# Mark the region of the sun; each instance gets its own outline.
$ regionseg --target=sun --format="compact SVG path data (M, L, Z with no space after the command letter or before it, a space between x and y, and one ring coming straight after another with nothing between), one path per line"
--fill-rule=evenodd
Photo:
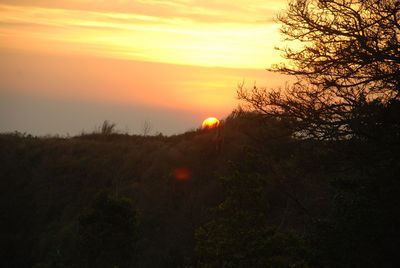
M217 118L213 117L208 117L210 118L205 119L202 124L202 128L205 129L218 127L220 123L220 122Z

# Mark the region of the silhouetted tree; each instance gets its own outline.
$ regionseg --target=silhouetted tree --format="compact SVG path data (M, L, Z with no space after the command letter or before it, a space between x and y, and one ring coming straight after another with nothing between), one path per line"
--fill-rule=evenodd
M296 232L281 232L270 221L269 196L272 186L272 178L255 173L238 173L222 180L227 192L227 197L215 210L215 218L196 231L197 244L196 248L201 266L208 267L302 267L307 267L307 248L304 242Z
M135 253L135 246L137 226L137 213L130 200L126 199L113 199L105 192L101 192L95 198L90 209L81 215L79 219L79 238L82 267L130 267Z
M148 136L152 131L152 126L150 122L151 121L146 120L142 122L142 130L143 136Z
M322 143L314 142L317 148L323 143L335 146L328 159L321 159L321 180L330 180L335 192L329 216L315 219L315 231L312 243L315 251L315 262L317 267L398 267L399 232L395 227L400 221L399 201L400 185L397 178L399 173L400 115L400 0L294 0L289 3L289 9L277 19L282 23L281 31L294 46L279 49L287 62L274 66L269 70L295 76L297 80L294 84L278 90L269 90L262 88L245 89L243 85L239 86L238 96L262 114L286 120L297 135L306 138L330 141ZM331 172L323 170L337 168ZM334 162L328 161L331 156Z
M290 2L287 12L278 18L282 24L281 31L289 41L294 41L293 47L279 48L287 62L274 66L269 70L296 76L298 81L282 90L269 90L255 87L249 91L240 85L238 92L239 98L249 102L254 108L263 113L276 116L292 118L296 123L296 128L301 136L323 139L334 139L352 136L377 138L370 130L371 125L377 128L383 123L370 114L383 109L399 111L400 83L400 0L295 0ZM399 117L390 122L391 126L396 125L398 130ZM368 124L369 128L359 127Z

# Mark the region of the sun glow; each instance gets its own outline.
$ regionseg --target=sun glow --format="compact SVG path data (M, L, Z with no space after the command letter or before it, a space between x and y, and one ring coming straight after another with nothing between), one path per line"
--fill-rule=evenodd
M16 105L9 103L7 112L0 113L3 125L5 115L9 120L9 130L14 130L14 116L18 115L21 132L26 132L29 124L36 131L48 131L46 126L56 125L45 119L54 120L64 132L63 122L68 121L72 126L76 121L72 112L79 111L84 115L78 118L86 128L93 120L103 121L107 118L124 125L121 114L134 117L139 123L149 119L158 131L173 134L192 128L209 114L222 118L228 115L237 104L235 88L240 83L263 85L278 87L282 85L282 78L274 73L266 72L265 68L281 61L279 52L273 49L280 44L279 26L273 21L277 13L286 5L286 1L260 0L201 0L41 0L0 0L0 102L7 103L9 98L15 98ZM25 122L33 113L40 124ZM57 107L64 120L54 116ZM24 102L35 97L38 101L34 105L32 101ZM66 105L55 105L58 100ZM211 122L207 127L219 125ZM115 114L114 120L109 114ZM90 107L79 103L87 103Z
M213 117L210 117L208 118L203 121L202 128L205 129L211 128L215 128L219 126L220 122L217 118Z

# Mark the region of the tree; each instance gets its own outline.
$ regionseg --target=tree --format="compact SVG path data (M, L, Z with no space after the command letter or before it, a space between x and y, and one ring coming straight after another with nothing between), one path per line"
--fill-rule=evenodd
M252 133L252 139L257 140L257 148L245 147L239 160L231 165L231 174L219 179L225 191L225 198L218 206L211 211L212 220L208 222L198 229L195 236L197 241L196 251L201 267L309 267L310 253L303 231L311 220L309 211L304 211L303 198L298 195L299 192L310 192L302 186L304 176L308 185L311 179L305 172L303 164L294 157L297 151L297 144L289 138L284 123L272 119L268 122L259 121L253 114L239 114L237 118L240 124L253 121L258 123L258 127L265 130L257 134ZM297 192L292 188L299 187ZM261 126L263 122L266 126ZM265 140L261 141L262 136ZM288 174L289 169L292 173Z
M150 121L146 120L142 122L142 130L143 136L147 136L151 133L152 129L152 125L151 125Z
M130 267L135 252L134 249L136 237L137 223L137 213L130 200L126 199L113 199L105 192L100 192L95 198L90 208L79 217L79 237L82 267Z
M281 31L294 46L280 49L286 62L272 67L272 71L294 76L298 79L294 84L278 90L269 90L255 87L249 90L239 85L238 96L262 114L289 122L296 135L309 139L326 140L322 142L315 142L316 145L329 144L334 147L326 159L320 159L321 167L320 180L330 180L334 198L326 216L315 219L312 246L315 251L314 261L317 267L398 267L399 230L394 227L400 222L399 201L400 186L398 176L400 169L399 149L400 137L400 0L292 0L286 13L277 18L282 24ZM330 157L336 161L329 162Z
M293 119L299 134L308 137L322 139L335 139L352 136L376 138L370 127L378 128L382 125L396 126L398 132L399 118L383 119L375 116L377 110L386 110L397 115L400 111L400 1L396 0L295 0L289 3L289 7L285 14L277 18L282 24L281 31L288 41L296 41L293 47L278 48L287 62L274 66L269 70L296 76L298 81L282 90L268 90L255 87L250 91L240 86L238 92L239 98L248 102L257 110L265 114L289 118Z
M237 172L234 176L222 179L223 184L227 191L227 197L215 210L215 218L197 230L195 235L197 242L196 251L198 255L201 267L277 267L281 268L298 267L308 267L307 260L308 251L304 240L295 232L282 232L268 220L269 208L268 192L271 178L255 173L241 173Z

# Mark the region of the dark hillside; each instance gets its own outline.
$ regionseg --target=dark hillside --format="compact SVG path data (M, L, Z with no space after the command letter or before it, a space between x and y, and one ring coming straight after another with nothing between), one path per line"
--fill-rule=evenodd
M1 206L2 210L2 243L6 249L2 258L9 267L22 267L45 266L55 258L59 258L59 262L69 266L77 263L77 241L78 217L99 191L106 189L115 197L127 197L133 200L139 212L139 220L138 265L147 267L184 265L193 262L194 230L210 219L209 208L215 207L225 196L218 179L232 172L232 164L242 163L247 154L268 151L269 159L284 157L295 148L282 127L275 122L266 123L253 114L234 113L217 129L191 131L183 134L169 137L161 136L134 136L119 134L87 134L70 138L35 137L19 134L1 134L0 139ZM181 169L186 170L191 176L185 180L176 179L174 174Z
M216 129L196 130L173 136L133 136L111 132L87 134L70 138L34 137L17 133L0 135L0 191L1 227L2 267L91 267L83 262L99 250L107 252L91 263L102 263L102 258L121 267L181 267L185 266L230 267L340 267L344 264L350 266L361 261L368 267L376 267L377 263L395 264L398 232L394 227L399 220L398 143L388 143L387 139L369 142L357 139L334 140L295 139L293 133L293 122L267 117L260 114L235 111ZM132 241L124 237L125 215L135 220L135 229L128 232L135 233L133 248L124 244ZM82 240L88 245L94 248L82 248ZM97 243L100 238L112 245ZM383 258L386 251L392 258ZM124 259L120 256L129 256L129 261Z

